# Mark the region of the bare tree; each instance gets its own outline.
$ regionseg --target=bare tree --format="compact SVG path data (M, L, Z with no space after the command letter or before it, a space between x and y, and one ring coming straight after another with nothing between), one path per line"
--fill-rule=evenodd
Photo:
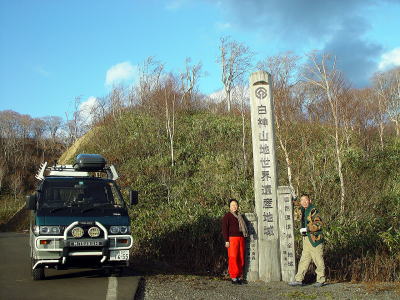
M103 121L107 115L108 111L109 111L108 106L108 102L107 97L98 97L100 98L96 98L96 105L92 106L91 109L90 113L91 117L91 126L93 126L97 123Z
M396 136L400 136L400 67L384 72L376 73L373 77L373 88L377 95L378 102L380 103L381 111L382 116L387 118L395 124ZM385 117L385 113L387 114Z
M372 88L368 88L364 90L363 97L364 102L368 109L368 111L371 115L370 119L373 125L377 128L379 137L380 147L382 151L384 147L384 134L386 126L387 126L388 116L387 112L388 108L388 99L385 95L384 91L381 90L379 86L379 80L380 75L376 73L373 78L373 84ZM368 118L365 115L364 118Z
M185 63L185 70L179 73L180 83L180 89L182 100L181 102L188 108L193 100L197 85L199 79L202 75L201 69L203 68L201 63L191 66L191 58L186 58Z
M3 181L7 173L7 168L6 164L4 160L0 160L0 193L1 195L1 191L3 186Z
M30 137L32 133L32 129L33 119L28 115L20 115L18 120L20 132L20 136L22 139L26 139Z
M335 148L338 174L340 181L340 188L341 192L340 197L340 209L343 214L345 207L345 187L342 163L341 151L340 126L340 119L339 110L340 100L347 88L341 74L336 66L336 58L332 57L328 54L323 54L319 55L317 52L313 52L308 55L309 63L305 65L303 75L304 78L316 94L315 96L320 99L326 100L333 120L335 133L334 132Z
M142 64L139 68L139 82L137 88L137 92L140 104L145 105L149 99L150 94L160 88L161 81L164 69L164 65L153 57L148 57Z
M243 44L236 41L231 41L229 37L222 37L220 40L220 54L217 59L217 61L220 65L221 69L221 80L223 84L226 98L227 106L227 110L231 112L231 93L234 86L237 82L241 80L246 73L249 72L252 66L252 58L254 54L249 48Z
M167 89L165 89L164 92L165 105L166 127L167 134L170 144L171 165L173 168L174 164L174 145L175 125L175 107L176 97L174 93L173 93L172 97L173 98L168 101L171 96L171 95L167 93Z
M296 97L294 89L297 81L294 77L298 62L299 57L289 52L268 58L264 61L258 63L258 68L270 72L273 78L274 108L277 138L284 155L286 164L289 187L290 186L294 192L292 178L292 166L290 154L289 144L294 144L289 142L294 136L291 132L291 127L292 123L300 118L303 101L303 97Z
M248 161L246 149L246 115L249 111L249 103L250 103L248 86L243 82L242 82L238 84L237 84L232 94L234 100L235 99L240 105L240 109L242 124L242 145L243 163L244 173L242 174L246 175Z
M46 123L44 119L42 118L34 118L32 124L33 138L37 140L40 140L43 136L44 131L45 133L46 127Z
M57 135L59 131L62 127L63 125L63 121L61 117L57 116L47 116L43 118L46 128L48 131L50 135L51 140L54 142L56 141Z
M9 162L15 158L14 154L20 147L21 141L19 133L20 132L19 123L20 114L11 110L0 111L0 132L2 145L1 149L3 154L3 159L7 162Z
M14 197L14 201L18 200L17 199L17 195L18 195L21 193L20 188L21 190L22 180L22 174L18 171L11 175L11 185L13 192Z
M388 114L391 121L395 123L396 127L396 136L400 136L400 67L397 67L389 72L390 83L390 95L388 109Z
M174 152L174 143L176 114L177 104L188 109L191 105L196 89L198 81L201 75L201 63L191 66L191 59L187 58L185 61L185 71L179 73L179 82L171 75L164 79L163 85L164 93L165 114L167 137L168 135L171 160L171 166L173 167L175 163Z
M68 134L68 143L69 145L74 143L84 132L84 121L82 118L82 114L80 109L81 101L81 97L76 97L73 102L74 107L71 118L68 117L70 116L68 112L66 112L66 127Z
M373 77L373 89L376 95L377 105L374 105L376 110L375 116L374 120L378 123L381 150L384 148L383 133L384 135L385 122L386 114L389 106L390 98L390 82L388 76L384 73L376 73Z
M118 86L114 86L108 96L109 107L109 111L114 119L120 116L122 112L125 105L126 93L124 86L120 85Z
M370 134L369 129L375 127L375 126L380 127L377 125L381 119L380 114L377 114L378 110L376 107L377 106L376 95L372 88L367 88L352 90L353 108L355 127L359 137L362 138L362 143L364 148L367 149L371 143L373 139L370 138Z

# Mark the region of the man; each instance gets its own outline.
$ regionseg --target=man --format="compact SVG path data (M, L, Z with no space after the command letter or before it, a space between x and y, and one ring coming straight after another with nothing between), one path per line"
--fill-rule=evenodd
M303 286L302 282L310 264L311 260L313 261L316 266L317 281L314 285L317 287L322 287L325 283L325 266L323 258L323 247L324 239L322 229L323 224L316 208L311 203L310 195L304 194L300 197L301 213L301 226L300 233L302 234L303 244L303 248L301 257L298 268L298 271L295 277L295 281L288 284L292 286Z

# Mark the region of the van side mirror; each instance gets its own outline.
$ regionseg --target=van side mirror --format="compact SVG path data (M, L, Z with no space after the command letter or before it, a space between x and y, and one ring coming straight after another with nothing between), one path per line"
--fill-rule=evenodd
M133 205L139 204L138 203L138 191L130 190L129 193L130 204Z
M26 209L29 210L36 210L36 207L37 197L34 193L33 195L30 195L26 196Z

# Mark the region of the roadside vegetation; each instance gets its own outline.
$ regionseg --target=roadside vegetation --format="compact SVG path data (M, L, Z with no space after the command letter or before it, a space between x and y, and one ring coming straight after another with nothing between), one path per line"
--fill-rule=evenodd
M175 164L171 166L168 144L162 120L143 112L132 110L123 113L120 117L101 126L97 135L87 140L75 153L100 153L115 164L121 175L120 186L140 190L140 204L131 210L133 235L135 239L134 255L137 259L148 260L156 259L185 269L208 273L222 273L225 268L225 251L220 231L220 219L227 210L227 199L233 197L240 199L242 211L252 213L254 204L253 195L252 166L244 166L240 143L241 137L241 118L237 115L219 115L202 111L186 113L176 119ZM340 213L340 203L338 181L335 168L327 167L312 183L312 168L316 169L335 164L334 155L320 144L330 144L331 138L328 134L321 135L321 131L329 132L329 128L319 127L309 132L303 127L308 124L295 124L292 129L308 146L312 160L299 161L295 156L292 164L299 173L296 180L302 191L311 192L327 224L326 264L329 278L341 280L394 280L398 279L400 245L399 226L400 200L399 179L397 169L400 163L400 149L395 139L383 150L375 149L369 153L360 148L348 152L344 158L344 173L352 179L348 186L349 196L344 213ZM286 184L281 151L279 155L280 184ZM116 141L113 132L124 132L125 139ZM251 159L251 142L246 141L247 156ZM329 153L323 154L315 150L321 147ZM321 185L320 189L315 192L313 184ZM246 128L250 137L250 129L247 121ZM303 151L299 149L296 154L303 155Z
M177 74L165 72L163 64L152 59L145 61L140 71L140 82L134 87L117 86L106 96L99 100L91 115L91 131L63 155L60 162L69 164L78 153L99 153L116 166L120 176L119 183L127 197L127 189L139 190L140 203L129 211L132 217L132 234L134 238L133 259L164 262L169 266L196 273L221 274L226 271L226 252L221 236L220 219L228 209L227 200L232 197L239 199L242 212L254 212L251 132L248 98L240 69L224 67L223 63L239 61L225 58L234 55L247 55L249 50L224 39L221 43L221 71L240 70L237 76L225 74L225 90L231 97L213 100L197 92L198 81L202 74L200 64L194 65L186 59L184 71ZM363 89L355 89L343 78L331 56L312 53L300 64L301 59L287 53L261 61L257 68L273 73L279 184L291 186L297 196L304 192L309 193L320 210L326 225L325 231L327 239L325 255L328 277L333 280L376 281L399 281L400 267L400 129L400 98L398 94L400 68L374 75L370 86ZM229 78L236 78L229 83Z
M61 118L57 117L33 118L28 115L22 115L13 111L0 111L0 218L0 224L4 223L18 211L25 203L25 195L33 191L36 183L35 175L42 161L47 161L50 163L59 157L64 150L66 146L59 138L56 134L59 131L61 123Z

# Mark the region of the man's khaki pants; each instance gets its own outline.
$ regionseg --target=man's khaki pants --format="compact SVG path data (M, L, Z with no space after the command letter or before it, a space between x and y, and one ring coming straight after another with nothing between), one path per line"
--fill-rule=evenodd
M316 266L317 282L321 283L325 283L325 266L323 258L323 243L318 245L317 247L313 247L309 240L307 236L303 238L303 248L301 257L298 268L298 271L295 277L296 281L302 282L310 264L311 260L313 261Z

